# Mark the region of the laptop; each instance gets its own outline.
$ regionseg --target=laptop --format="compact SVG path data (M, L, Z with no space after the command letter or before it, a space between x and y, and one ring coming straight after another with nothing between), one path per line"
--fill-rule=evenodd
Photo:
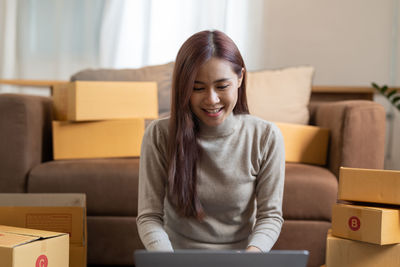
M309 252L305 250L273 250L267 253L253 253L249 252L228 250L229 251L209 250L177 250L173 252L159 252L142 250L138 250L134 252L135 266L138 267L306 267L308 259Z

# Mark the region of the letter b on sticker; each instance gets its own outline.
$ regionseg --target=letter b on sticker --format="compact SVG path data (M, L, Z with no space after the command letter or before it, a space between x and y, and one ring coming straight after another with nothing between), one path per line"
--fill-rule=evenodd
M349 226L352 231L356 231L359 230L361 225L360 220L358 217L354 216L353 216L349 218L348 223Z

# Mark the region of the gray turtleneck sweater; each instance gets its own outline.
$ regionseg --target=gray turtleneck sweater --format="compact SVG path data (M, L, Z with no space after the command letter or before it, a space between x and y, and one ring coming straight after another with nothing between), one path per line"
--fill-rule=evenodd
M265 252L270 250L278 238L283 221L282 214L282 204L285 164L283 137L276 125L249 115L230 115L218 127L209 127L201 124L198 141L202 150L201 156L197 164L197 192L206 215L203 221L179 216L166 196L167 192L167 161L168 119L155 120L147 127L142 144L139 175L139 201L137 223L140 237L147 250L171 251L175 249L229 249L242 250L249 246L254 246Z

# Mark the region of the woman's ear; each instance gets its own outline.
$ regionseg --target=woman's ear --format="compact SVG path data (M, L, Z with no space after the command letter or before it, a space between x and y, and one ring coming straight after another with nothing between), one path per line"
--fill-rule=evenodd
M238 88L241 87L244 75L245 75L245 70L243 67L241 70L240 76L238 78Z

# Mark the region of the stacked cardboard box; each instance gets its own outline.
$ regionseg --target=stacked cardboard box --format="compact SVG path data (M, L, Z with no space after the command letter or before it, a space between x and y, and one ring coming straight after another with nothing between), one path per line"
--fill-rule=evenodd
M338 199L347 202L334 205L332 212L332 228L327 237L327 243L326 266L330 267L361 266L365 267L374 266L383 266L388 267L400 265L400 171L379 170L348 168L342 168L340 170Z
M156 82L100 82L79 81L56 85L52 89L55 119L53 123L53 151L54 159L120 157L139 156L141 142L145 126L144 119L154 119L158 117L158 109L157 86Z
M285 145L285 161L287 162L304 163L320 165L325 165L326 163L329 139L329 129L315 126L295 124L288 123L276 122L275 124L278 126L282 133Z
M49 266L68 267L69 263L68 258L68 243L69 239L68 234L22 228L13 227L0 225L0 265L4 267Z
M42 230L63 233L69 234L69 259L70 267L86 267L87 242L86 221L86 199L85 194L54 194L2 193L0 196L0 225L4 225L24 228L28 234L32 231L29 229L36 229L38 232L31 232L41 235L42 233L37 230ZM3 256L0 252L0 262L3 262ZM68 265L55 264L55 266L69 266ZM21 266L36 266L31 264ZM68 251L68 242L67 244L67 253Z

